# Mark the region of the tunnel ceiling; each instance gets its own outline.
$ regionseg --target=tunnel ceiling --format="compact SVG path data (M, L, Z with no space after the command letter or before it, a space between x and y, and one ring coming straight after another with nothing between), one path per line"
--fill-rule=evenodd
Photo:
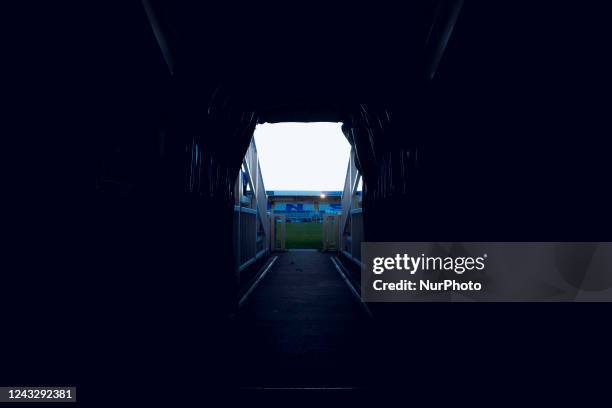
M341 121L342 107L362 103L388 101L411 94L425 76L428 37L431 33L435 16L440 14L438 1L421 1L377 7L357 4L338 6L324 4L304 3L301 10L294 5L241 5L180 3L155 0L148 3L155 14L173 60L175 75L193 94L209 94L220 83L230 87L249 106L258 112L261 121Z

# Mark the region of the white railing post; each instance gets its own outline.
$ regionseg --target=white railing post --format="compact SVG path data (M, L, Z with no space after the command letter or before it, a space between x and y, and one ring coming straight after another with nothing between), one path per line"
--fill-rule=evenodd
M353 241L355 238L354 231L356 227L360 232L358 235L359 237L363 236L361 227L355 225L356 221L353 216L353 212L358 213L358 208L354 209L354 204L361 176L355 165L355 155L354 150L351 150L343 192L341 200L342 206L342 211L338 228L339 251L347 252L351 259L358 261L354 255L360 256L353 251L354 245L359 244ZM350 219L351 224L348 234L351 241L350 245L345 249L346 244L345 239L346 238L344 232Z
M243 182L241 172L237 181L238 189L237 197L238 199L238 204L235 209L238 214L238 227L237 231L238 237L235 239L237 247L235 253L237 257L237 263L239 272L247 266L255 261L261 252L258 247L258 242L259 224L263 233L261 251L269 252L270 234L270 218L267 213L267 197L260 169L256 147L254 140L252 140L243 160L244 173L252 193L250 199L249 208L242 208L242 195ZM245 218L245 236L242 236L242 217L244 213ZM251 229L246 220L247 218L254 221L253 229ZM249 259L242 259L243 256Z

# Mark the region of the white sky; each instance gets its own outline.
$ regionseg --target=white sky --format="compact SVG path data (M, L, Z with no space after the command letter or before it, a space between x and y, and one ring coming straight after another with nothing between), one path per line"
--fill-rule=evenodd
M306 123L295 123L288 122L272 124L268 123L257 125L254 134L263 180L266 190L294 190L339 191L343 190L350 153L350 145L341 131L341 123L322 122Z

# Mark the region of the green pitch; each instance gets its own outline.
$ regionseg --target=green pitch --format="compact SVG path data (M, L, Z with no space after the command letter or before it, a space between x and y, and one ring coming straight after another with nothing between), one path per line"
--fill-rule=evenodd
M322 224L314 222L303 222L301 223L286 223L286 249L322 249ZM280 247L280 225L278 222L276 225L277 246Z

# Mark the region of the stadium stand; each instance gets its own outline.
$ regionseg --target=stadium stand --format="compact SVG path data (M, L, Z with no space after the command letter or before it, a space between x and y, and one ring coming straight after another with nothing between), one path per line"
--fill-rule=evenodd
M321 221L324 214L340 214L342 206L340 200L341 196L341 192L337 191L267 191L269 199L268 208L274 215L284 215L288 222L296 222Z

